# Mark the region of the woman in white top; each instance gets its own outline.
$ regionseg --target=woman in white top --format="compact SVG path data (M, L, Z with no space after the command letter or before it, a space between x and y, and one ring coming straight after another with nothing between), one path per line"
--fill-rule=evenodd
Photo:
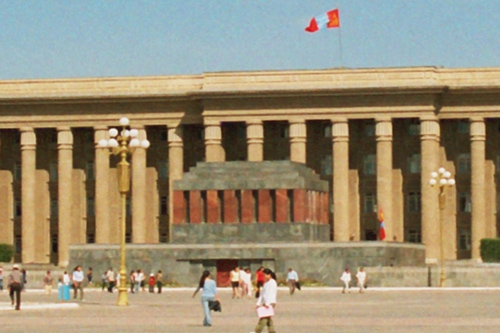
M364 292L366 280L366 272L365 272L363 267L360 267L360 268L356 275L358 285L359 289L359 292L362 293Z
M250 299L251 297L251 288L252 284L251 279L251 272L249 268L245 268L247 269L240 269L240 276L242 291L241 296L242 294L242 299L246 294Z
M351 274L349 269L347 268L346 268L341 277L340 280L343 281L344 285L342 292L343 294L344 292L345 294L346 288L349 294L349 284L351 280Z

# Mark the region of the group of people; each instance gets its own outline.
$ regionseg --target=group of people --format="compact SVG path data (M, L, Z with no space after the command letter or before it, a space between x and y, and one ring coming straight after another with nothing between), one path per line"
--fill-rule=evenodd
M145 293L145 288L146 280L145 275L142 269L132 270L129 276L130 285L130 289L131 293L138 293L140 289ZM163 274L161 270L158 270L156 274L150 273L148 281L149 292L152 293L156 292L154 289L156 285L159 294L163 293L162 292L163 280Z
M269 332L275 332L273 320L274 312L274 308L277 302L277 287L276 274L269 268L260 267L257 271L256 276L256 294L257 300L256 307L259 319L254 332L259 333L267 326ZM220 299L217 290L216 284L208 270L205 270L200 278L199 284L192 296L193 298L202 289L201 300L202 306L204 313L203 325L208 327L212 325L210 310L213 309L213 304L218 304L220 309ZM243 269L236 267L230 274L231 282L233 290L233 298L239 298L239 293L238 289L242 287L241 294L241 298L246 295L251 296L249 292L251 284L251 273L249 269Z
M366 287L367 280L367 276L365 271L363 267L360 267L356 275L357 284L359 288L359 293L363 293ZM349 269L350 268L346 268L344 272L342 274L340 278L344 285L343 286L342 293L348 292L349 293L350 291L351 273Z

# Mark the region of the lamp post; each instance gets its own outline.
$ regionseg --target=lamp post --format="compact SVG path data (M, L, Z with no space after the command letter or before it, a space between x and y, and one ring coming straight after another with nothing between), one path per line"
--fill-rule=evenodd
M441 268L440 283L440 287L444 287L445 281L445 266L444 243L444 212L446 200L445 190L447 187L451 187L455 185L455 179L451 178L451 172L444 170L446 169L442 167L438 169L438 172L431 172L431 180L430 178L429 183L433 188L435 185L439 186L439 204L440 214L439 218L440 228L440 264Z
M120 161L117 165L118 179L118 184L121 200L121 238L120 250L121 254L119 274L120 274L120 284L118 298L118 306L128 306L128 297L126 283L126 278L127 274L126 267L126 254L125 250L126 230L126 199L127 195L130 190L130 165L127 159L136 149L140 147L146 149L150 146L149 140L139 140L138 136L139 130L129 128L129 119L125 117L120 119L121 131L116 128L109 129L110 140L103 139L98 142L98 146L104 148L108 148L112 154L120 156Z

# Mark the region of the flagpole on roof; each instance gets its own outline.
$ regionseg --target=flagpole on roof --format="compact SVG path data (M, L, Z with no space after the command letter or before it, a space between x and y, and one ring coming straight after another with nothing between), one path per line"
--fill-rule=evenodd
M339 68L342 68L342 51L341 32L340 15L340 5L338 2L336 8L338 9L339 13L339 21L338 32L339 50Z

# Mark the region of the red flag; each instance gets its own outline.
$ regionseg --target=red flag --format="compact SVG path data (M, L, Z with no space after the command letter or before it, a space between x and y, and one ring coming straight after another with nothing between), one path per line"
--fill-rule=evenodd
M380 236L380 240L384 240L386 236L385 232L384 215L382 209L380 209L379 212L379 217L380 227L379 232Z
M339 13L339 9L335 9L323 14L319 15L311 19L309 26L304 29L308 32L315 32L323 28L339 28L340 26Z

